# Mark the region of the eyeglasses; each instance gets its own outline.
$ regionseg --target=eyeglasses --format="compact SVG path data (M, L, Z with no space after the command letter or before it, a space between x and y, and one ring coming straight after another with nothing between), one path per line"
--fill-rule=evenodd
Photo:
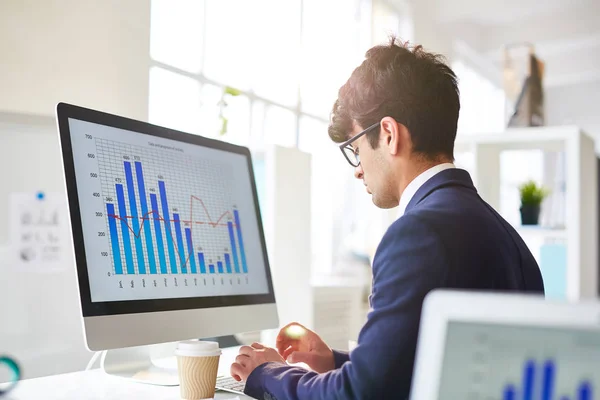
M380 122L377 122L359 133L348 140L340 144L339 147L342 152L349 163L354 167L358 167L360 164L360 157L356 150L351 145L352 142L371 131L380 126Z

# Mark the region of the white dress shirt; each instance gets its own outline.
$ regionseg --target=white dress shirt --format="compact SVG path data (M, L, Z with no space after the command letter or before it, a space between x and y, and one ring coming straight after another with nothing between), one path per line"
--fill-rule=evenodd
M452 163L443 163L435 166L423 172L410 182L402 194L401 197L398 208L398 218L404 215L407 206L420 187L426 183L430 179L440 172L448 169L455 168L455 165Z

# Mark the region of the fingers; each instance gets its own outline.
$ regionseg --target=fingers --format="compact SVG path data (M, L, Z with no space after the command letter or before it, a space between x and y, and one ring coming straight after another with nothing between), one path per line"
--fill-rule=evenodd
M257 342L255 342L250 346L245 345L240 348L239 352L240 354L251 355L254 351L264 349L267 347Z
M230 368L230 373L233 378L238 382L242 380L243 373L244 369L241 365L237 363L233 363Z
M236 356L235 362L239 364L244 367L246 367L246 364L249 359L249 356L244 354L238 354L240 355Z
M309 330L306 327L301 324L297 322L291 322L283 327L280 331L286 330L288 328L295 325L303 328L307 330Z
M278 342L276 346L279 353L283 355L286 350L290 348L294 349L295 350L300 350L301 343L300 340L291 338L287 338L286 340L281 340L283 341Z
M294 336L289 336L290 327L301 327L301 329L307 329L296 321L285 326L280 330L276 339L276 347L279 353L285 358L285 350L291 346L298 350L299 350L299 338Z
M295 329L300 329L304 331L308 331L308 329L301 324L296 322L292 322L281 328L276 339L276 343L282 342L290 338L289 332L291 327L293 331Z
M287 360L291 363L305 363L310 366L314 365L316 358L315 354L304 352L292 352Z
M290 346L282 352L280 352L281 356L285 359L287 360L290 355L291 354L298 350L298 349L292 346Z
M286 333L291 326L298 326L304 329L306 329L304 326L296 322L291 322L293 323L290 323L281 328L277 337L276 341L284 340L287 336Z
M278 344L287 342L291 340L300 340L305 337L309 334L313 332L306 328L302 325L297 323L292 323L281 329L278 334L276 341L277 346Z
M277 344L277 350L280 355L285 358L287 352L296 350L296 351L299 350L300 344L297 340L292 341L291 339L290 341L282 342Z
M240 348L239 353L241 355L250 356L256 349L252 347L245 345Z

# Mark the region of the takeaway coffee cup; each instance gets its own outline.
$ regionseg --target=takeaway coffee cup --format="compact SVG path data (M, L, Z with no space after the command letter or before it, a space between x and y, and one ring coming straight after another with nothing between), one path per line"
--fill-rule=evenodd
M215 387L221 351L217 342L191 340L179 342L175 351L177 359L181 398L187 400L195 400L213 398L215 393Z

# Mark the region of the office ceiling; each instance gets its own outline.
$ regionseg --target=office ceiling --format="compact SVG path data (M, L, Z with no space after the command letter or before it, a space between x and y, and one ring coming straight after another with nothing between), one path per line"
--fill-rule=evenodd
M460 42L469 49L471 55L475 53L483 64L494 65L500 68L502 64L502 49L504 45L519 42L531 42L535 47L536 54L546 63L545 86L560 86L600 80L600 0L408 0L414 2L430 2L431 18L444 32ZM393 0L399 4L403 0Z

